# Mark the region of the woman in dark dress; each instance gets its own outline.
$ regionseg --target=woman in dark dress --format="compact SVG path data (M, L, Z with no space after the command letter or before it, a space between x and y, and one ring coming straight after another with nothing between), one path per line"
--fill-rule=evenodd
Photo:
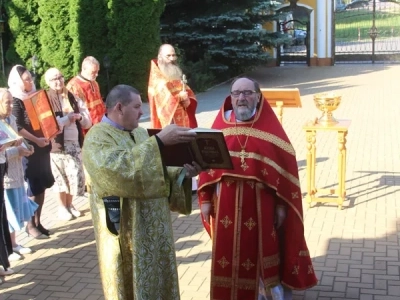
M28 184L27 195L35 202L39 205L31 221L28 222L26 229L27 234L32 236L37 239L41 239L48 238L50 234L49 230L45 229L41 224L40 219L45 197L45 190L54 184L54 179L50 164L50 156L51 144L47 138L35 136L29 119L22 100L26 99L31 94L35 92L36 90L31 74L24 66L15 65L10 72L8 80L9 90L13 97L13 108L12 112L16 119L17 126L19 135L25 138L34 148L34 153L30 156L23 159L26 165L25 174L25 179Z

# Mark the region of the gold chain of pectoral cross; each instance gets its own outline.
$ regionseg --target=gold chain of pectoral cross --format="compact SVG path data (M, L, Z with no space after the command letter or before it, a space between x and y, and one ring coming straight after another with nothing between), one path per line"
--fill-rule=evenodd
M235 124L236 136L239 143L241 147L241 152L240 150L239 156L241 160L241 168L245 171L249 167L244 159L249 157L249 153L246 152L246 148L245 150L248 140L249 136L249 132L246 133L246 139L244 144L242 145L238 135L236 117L235 120ZM250 128L251 129L252 129L255 122L255 117Z

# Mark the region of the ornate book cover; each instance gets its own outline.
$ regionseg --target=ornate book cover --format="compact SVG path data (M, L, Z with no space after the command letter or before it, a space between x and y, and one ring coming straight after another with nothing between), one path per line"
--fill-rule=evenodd
M33 129L38 136L44 137L47 139L51 139L57 135L60 129L57 121L50 104L47 94L45 90L41 90L31 95L28 99L23 100L23 102L25 107L29 118L31 122Z
M185 163L192 164L192 160L196 162L201 166L203 170L212 169L233 169L233 165L231 159L222 131L214 129L195 128L190 130L196 132L196 139L190 143L186 143L164 146L161 153L165 165L170 166L178 166L182 167ZM160 129L148 129L149 136L152 136L162 130Z
M12 129L12 127L2 120L0 122L0 145L7 147L13 146L15 142L19 137L17 133Z

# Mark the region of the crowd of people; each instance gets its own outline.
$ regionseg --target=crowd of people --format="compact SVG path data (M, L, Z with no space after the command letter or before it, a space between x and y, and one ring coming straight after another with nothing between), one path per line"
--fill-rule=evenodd
M49 239L52 233L41 224L41 215L45 198L45 190L50 189L58 195L59 208L58 219L67 221L80 216L81 212L72 205L73 197L85 195L85 182L81 150L83 143L84 135L90 127L101 119L105 112L105 108L96 79L101 64L93 57L89 56L83 60L81 72L69 81L67 89L63 74L57 68L49 68L44 75L47 86L45 92L48 99L49 111L40 111L45 115L54 115L57 129L56 135L51 138L47 138L34 127L28 113L28 108L23 101L33 97L37 91L31 72L23 65L14 65L8 76L8 88L0 88L0 123L9 125L19 136L11 147L0 147L0 186L5 191L0 191L0 210L2 223L0 235L0 276L9 275L15 272L10 268L10 261L22 260L24 255L32 253L32 249L19 244L16 239L16 232L25 229L26 233L36 239Z
M9 261L30 253L31 249L18 244L15 238L15 231L21 230L26 222L25 232L37 239L49 238L51 232L42 226L40 218L46 188L51 188L58 193L60 219L69 220L82 214L72 204L74 196L82 195L86 186L88 191L104 295L106 300L149 299L180 300L179 284L170 209L186 214L191 212L192 193L197 190L203 225L212 240L212 258L210 299L292 299L291 290L311 288L317 281L304 237L302 202L295 152L285 132L267 101L263 98L259 84L250 78L243 77L234 79L212 127L223 131L234 168L230 170L217 169L204 170L194 161L181 167L165 166L161 154L165 146L194 141L196 133L189 129L197 127L196 114L197 100L178 64L174 47L166 43L159 48L158 57L150 62L151 67L148 92L152 128L161 129L157 134L150 136L147 130L138 125L143 112L140 91L128 85L118 85L111 90L103 103L96 79L100 65L94 57L86 57L80 73L65 85L62 73L54 67L46 71L47 94L60 131L52 140L36 135L23 104L24 100L37 90L27 68L17 65L10 71L9 88L0 90L0 119L9 124L20 136L14 146L6 149L0 148L0 189L0 213L1 219L0 262L3 267L0 276L12 274Z

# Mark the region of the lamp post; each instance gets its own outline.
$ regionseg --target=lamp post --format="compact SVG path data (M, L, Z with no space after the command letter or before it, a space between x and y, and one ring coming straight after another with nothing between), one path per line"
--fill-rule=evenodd
M109 69L111 65L111 62L108 56L109 55L105 55L104 59L103 60L103 64L106 70L107 86L107 95L110 90L109 75Z
M37 75L36 73L36 69L38 66L38 56L37 58L36 54L34 54L31 59L32 59L33 76L33 79L36 84L36 79Z

